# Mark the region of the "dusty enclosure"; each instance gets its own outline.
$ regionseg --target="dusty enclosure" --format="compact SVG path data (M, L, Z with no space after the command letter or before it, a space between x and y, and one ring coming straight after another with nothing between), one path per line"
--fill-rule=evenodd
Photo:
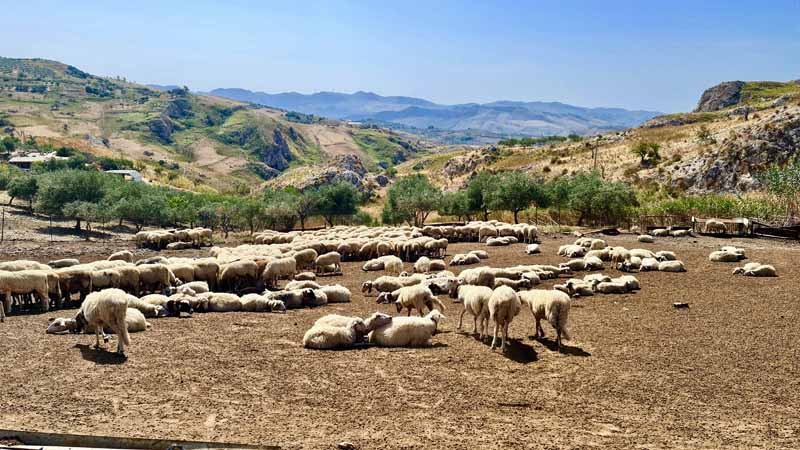
M571 337L564 354L557 354L551 327L544 325L549 338L540 342L531 338L534 328L530 311L523 311L510 326L513 342L508 356L489 351L489 344L454 330L461 307L446 299L448 320L431 348L316 351L303 349L299 341L316 318L332 312L365 316L376 310L394 313L393 306L375 304L375 296L363 297L358 286L381 273L363 273L359 263L343 263L344 276L324 280L348 286L354 293L353 303L290 311L287 315L247 313L196 314L191 319L151 319L153 330L133 334L127 362L90 348L95 338L88 335L45 335L48 317L72 315L74 310L11 316L0 327L1 427L42 431L274 444L287 448L334 448L335 443L348 440L361 449L392 448L442 449L583 448L800 448L800 268L800 247L764 240L657 239L655 244L638 244L633 237L608 238L610 244L676 251L689 270L681 274L651 272L638 274L643 289L631 295L601 295L574 300L570 316ZM487 265L502 267L527 262L565 262L554 252L573 237L543 237L542 255L524 255L524 245L489 247L478 244L451 244L448 254L481 248L491 253ZM732 277L733 264L711 263L706 257L711 250L728 242L747 247L749 260L776 265L780 278ZM41 247L2 257L44 260L79 254L82 260L107 255L109 248ZM672 302L689 302L690 309L672 309Z

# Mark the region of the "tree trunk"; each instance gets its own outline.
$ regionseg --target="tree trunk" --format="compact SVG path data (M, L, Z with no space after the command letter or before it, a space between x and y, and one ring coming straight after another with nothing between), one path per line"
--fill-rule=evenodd
M77 230L81 230L81 219L76 219L76 223L75 228Z
M8 206L11 206L14 199L14 197L10 197L8 204Z
M301 227L301 231L305 231L305 216L300 215L298 218L300 222Z
M514 210L513 213L514 223L516 224L520 223L518 221L518 212L520 211Z
M485 210L483 211L484 221L488 221L489 211L487 210Z

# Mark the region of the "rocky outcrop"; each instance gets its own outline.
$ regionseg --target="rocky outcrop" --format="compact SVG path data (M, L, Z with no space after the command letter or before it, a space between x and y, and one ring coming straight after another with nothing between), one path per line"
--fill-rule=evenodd
M702 95L694 112L708 112L717 111L737 104L741 99L741 93L745 83L742 81L731 81L724 82L706 90Z
M363 163L358 156L348 154L337 156L323 166L310 166L302 169L305 174L301 179L292 178L290 184L302 191L315 188L327 184L345 182L351 184L362 193L369 194L377 187L377 183L369 176ZM275 180L279 183L280 187L284 187L281 180Z
M161 142L167 144L172 143L172 137L171 137L175 130L175 125L169 117L165 115L152 119L148 123L148 127L151 133Z
M192 106L190 101L185 97L178 97L169 102L162 113L172 119L180 119L190 117L192 114Z
M705 120L702 115L689 113L683 114L674 114L656 117L647 121L641 125L641 128L658 128L676 126L680 126L699 122Z
M734 136L729 137L705 153L677 164L668 176L673 186L691 192L742 192L755 190L763 187L758 175L772 164L783 164L800 153L800 113L796 108L789 111L776 112L769 118L739 132Z
M273 168L279 171L285 171L289 166L289 162L294 159L294 157L288 144L281 131L276 128L273 132L273 142L263 147L258 151L261 161Z
M446 162L443 168L444 174L451 179L475 171L479 166L483 166L493 163L497 158L497 150L494 146L489 148L471 151L463 155L457 156L452 158Z

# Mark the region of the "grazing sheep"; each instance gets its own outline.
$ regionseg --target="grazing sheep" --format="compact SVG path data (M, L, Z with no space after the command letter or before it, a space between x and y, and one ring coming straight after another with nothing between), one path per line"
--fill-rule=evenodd
M277 286L277 282L279 279L292 278L296 271L296 260L290 256L286 258L279 258L271 261L267 264L262 276L263 281L267 287L273 287Z
M777 271L775 267L771 265L765 265L758 263L749 263L742 267L738 267L733 270L733 275L741 274L746 276L761 277L777 277Z
M75 266L59 269L55 271L59 279L59 287L62 294L62 302L70 302L72 294L78 293L80 301L83 301L88 294L92 292L91 275L91 271L86 268Z
M151 328L151 324L147 322L145 317L139 310L132 308L127 308L125 316L125 322L128 333L141 332ZM66 332L78 332L77 327L77 320L74 318L56 318L51 320L46 331L49 334L58 334ZM88 326L81 331L88 334L95 333L95 327ZM115 332L110 327L106 326L103 331L105 333L111 333Z
M167 265L167 266L177 279L184 283L190 282L194 281L195 266L191 264L185 263L171 263Z
M194 263L195 268L194 281L202 281L206 282L210 290L215 290L217 286L218 280L220 273L220 264L213 258L204 258L206 259L195 260Z
M389 323L375 329L369 335L369 342L376 345L388 347L406 347L427 346L431 345L431 338L436 332L438 323L446 317L438 311L433 310L424 317L395 317Z
M570 306L570 297L561 291L533 290L520 293L521 301L529 307L534 318L536 327L535 334L537 338L543 338L545 334L541 324L542 319L547 320L556 331L557 335L556 341L558 346L558 350L562 351L562 339L569 339L568 328L567 330Z
M251 286L255 285L258 278L259 269L255 261L249 260L233 261L222 269L219 276L219 285L222 290L231 291L235 291L247 286Z
M119 272L115 269L105 269L103 270L97 270L92 272L92 289L95 291L99 291L110 288L118 288L121 276Z
M502 340L501 351L506 352L508 336L508 328L511 322L519 313L521 309L521 302L519 296L514 290L507 286L501 286L494 290L488 302L488 309L490 318L495 324L493 337L491 345L492 350L497 347L498 330L502 329Z
M114 253L107 258L108 261L116 261L114 260L124 261L128 263L133 263L134 257L133 253L129 251L125 250Z
M33 295L39 299L42 310L45 312L49 310L49 293L48 272L43 270L23 270L14 272L0 271L0 294L4 299L3 307L0 311L0 319L5 317L4 311L10 311L13 295ZM49 266L45 266L49 270Z
M296 269L306 269L313 268L316 260L318 256L317 252L313 249L308 248L297 252L293 255L296 262Z
M394 302L399 314L405 307L410 317L412 309L417 309L421 317L425 308L431 311L436 307L443 312L446 308L436 296L434 296L429 287L422 285L414 285L399 289L390 293L386 292L380 294L378 298L378 303L389 303Z
M366 333L366 326L362 319L356 318L349 321L346 326L316 325L312 326L305 334L303 338L303 344L304 348L324 349L343 348L352 346L360 341Z
M128 307L128 294L121 290L114 288L88 294L75 318L76 324L75 332L80 332L90 327L94 329L96 338L96 348L100 348L100 335L103 334L104 340L107 341L104 331L105 326L109 328L118 336L117 354L124 355L124 346L130 344L126 319Z
M343 286L337 284L335 285L329 285L323 286L319 288L327 297L328 303L347 303L351 302L352 295L350 290Z
M65 268L81 264L77 259L60 259L58 260L54 260L47 263L48 266L54 269Z
M467 311L473 316L474 323L473 330L473 334L478 333L481 340L486 334L486 323L488 316L488 303L494 289L484 286L479 286L463 285L458 287L456 293L458 302L462 303L463 308L459 318L458 330L462 329L463 317ZM480 319L480 331L478 331L478 322Z
M315 274L316 273L324 272L324 269L329 266L333 266L335 272L341 272L341 254L337 252L333 251L321 255L317 257L314 263Z
M525 249L525 253L529 255L537 254L541 253L540 244L528 244Z
M654 237L650 235L640 235L637 237L637 241L641 243L654 243L655 241Z
M664 272L685 272L686 270L683 262L678 260L672 261L663 261L659 263L658 270Z

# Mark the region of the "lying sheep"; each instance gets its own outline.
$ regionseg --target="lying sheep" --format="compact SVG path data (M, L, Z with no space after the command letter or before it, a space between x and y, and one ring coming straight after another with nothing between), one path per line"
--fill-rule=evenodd
M651 234L656 237L665 237L669 236L669 231L666 229L660 228L662 229L655 229L651 231Z
M75 332L80 332L91 327L95 330L96 342L96 348L100 348L100 335L103 335L104 341L108 340L104 332L105 327L110 328L118 337L117 353L124 356L124 345L131 345L126 321L128 295L124 291L117 289L107 289L102 291L89 294L84 301L75 319L76 323Z
M490 258L489 257L489 255L487 251L483 250L472 250L467 253L477 256L481 260Z
M275 299L271 299L266 296L255 294L248 294L241 297L241 304L242 306L241 310L245 312L281 312L285 313L286 307L282 301Z
M314 281L289 281L284 288L286 290L304 289L307 288L316 289L320 289L321 285Z
M211 291L208 283L204 281L193 281L175 287L171 287L165 290L168 295L172 295L178 293L190 295L202 294Z
M739 255L735 253L726 251L715 251L709 254L709 260L713 262L737 262L741 259Z
M639 270L642 271L657 271L659 266L659 261L655 258L642 258Z
M617 269L624 272L631 272L640 271L641 269L643 259L637 256L631 256L630 258L623 262L618 265ZM652 257L647 259L653 259Z
M314 272L299 272L301 273L297 273L294 277L294 280L299 281L314 281L316 280L316 276Z
M677 257L675 253L671 251L662 251L664 250L656 252L655 257L658 261L668 261L677 260Z
M60 259L58 260L54 260L47 263L48 266L54 269L65 268L81 264L77 259Z
M307 305L318 303L322 300L317 298L317 291L310 289L300 289L302 290L282 291L271 292L267 294L268 298L282 301L285 305L287 309L294 309L301 308Z
M366 326L361 319L356 318L349 321L346 326L316 325L311 327L305 334L302 341L305 348L324 349L328 349L350 347L361 341L366 332Z
M482 258L473 253L469 253L467 254L457 254L453 256L450 262L451 267L452 266L466 265L479 264Z
M637 278L630 275L624 275L612 280L612 282L620 282L625 284L628 291L640 290L640 284Z
M133 263L134 257L133 253L129 251L125 250L114 253L107 258L108 261L112 261L116 260L123 261L130 263Z
M226 293L221 293L207 292L209 293L199 294L198 297L202 297L208 300L208 312L220 312L222 313L229 312L241 311L242 307L242 302L240 297L234 294Z
M522 278L518 280L513 280L508 278L496 277L495 278L494 284L493 288L497 288L501 286L506 286L511 288L517 291L524 289L529 289L532 287L532 283L530 279Z
M654 237L650 235L640 235L637 237L637 241L641 243L654 243L655 241Z
M493 337L491 345L492 350L497 347L498 330L502 329L502 340L501 351L506 352L508 336L508 328L511 322L519 313L521 309L521 302L519 296L514 290L507 286L501 286L494 290L489 300L488 305L489 317L495 324Z
M565 293L571 297L590 296L594 295L593 283L590 281L575 279L570 279L565 284L552 286L554 289Z
M316 320L314 326L322 325L335 326L345 326L354 319L361 319L358 317L351 317L334 314L329 314ZM375 312L370 316L363 320L368 332L385 325L393 320L392 316L379 312Z
M335 285L326 285L319 288L322 292L326 295L328 303L350 303L352 296L351 291L347 288L343 286L337 284Z
M423 317L395 317L389 323L377 328L369 334L369 342L376 345L388 347L407 347L430 346L432 337L436 332L439 321L446 319L439 311L433 310Z
M127 307L135 309L139 311L146 317L151 318L161 316L162 306L158 306L144 301L132 295L128 294L126 297L127 303Z
M525 253L529 255L537 254L541 253L540 246L540 244L528 244L525 249Z
M741 274L745 276L762 277L777 277L777 271L775 267L771 265L765 265L758 263L749 263L742 267L738 267L733 270L733 275Z
M716 219L710 219L705 222L705 232L708 233L718 234L722 234L726 233L726 228L725 223L721 221Z
M625 281L612 281L606 282L594 282L593 286L593 290L600 293L605 294L624 294L629 292L628 285Z
M446 308L436 296L434 296L429 287L421 285L413 285L415 286L404 287L390 293L386 292L380 294L377 300L380 303L394 303L399 314L405 307L409 317L413 309L417 309L421 317L426 307L430 312L436 307L443 312Z
M458 302L462 303L463 308L459 318L458 330L462 329L463 317L468 311L473 317L474 324L473 329L473 334L478 333L481 340L486 334L486 321L488 317L488 303L494 289L484 286L480 286L462 285L457 288L456 294ZM480 319L480 333L478 330L478 322Z
M412 273L429 273L435 271L442 271L446 269L446 265L443 260L437 259L432 260L425 256L421 256L413 266Z
M547 320L556 331L557 336L556 341L558 346L558 350L562 351L562 339L569 339L568 328L567 330L570 306L570 297L561 291L533 290L520 293L521 301L529 307L535 320L535 336L538 338L544 338L545 334L541 324L542 319Z
M685 272L686 270L683 262L678 260L672 261L663 261L659 263L658 270L664 272Z

